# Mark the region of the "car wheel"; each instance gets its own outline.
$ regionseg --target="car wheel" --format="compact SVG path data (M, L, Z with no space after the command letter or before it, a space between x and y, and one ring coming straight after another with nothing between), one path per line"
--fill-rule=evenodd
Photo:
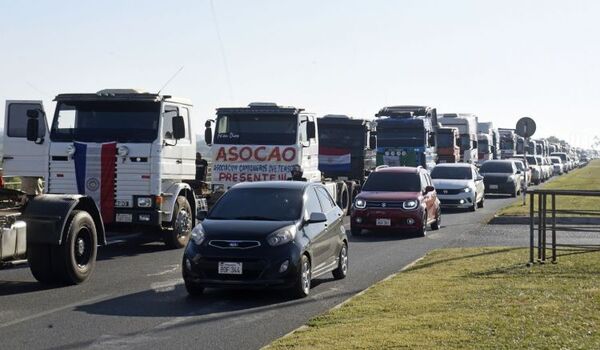
M422 227L418 229L416 233L418 237L425 237L427 234L427 213L425 212L423 217L422 220Z
M297 298L303 298L309 295L311 284L311 264L309 259L306 255L302 255L300 262L300 270L298 274L296 283L292 288L292 294Z
M338 280L343 279L346 277L348 269L348 251L347 244L344 242L340 251L340 253L338 257L338 267L332 272L334 277L334 279Z
M477 194L475 194L475 196L473 204L469 209L469 211L474 212L477 210Z
M479 201L478 206L480 208L484 208L484 204L485 196L482 196L481 200Z
M200 284L185 280L184 281L185 287L187 291L190 296L198 296L202 295L204 291L204 287Z
M441 210L438 210L438 215L437 213L436 221L435 222L431 224L431 229L434 230L438 230L441 226L441 221L442 219L441 214Z

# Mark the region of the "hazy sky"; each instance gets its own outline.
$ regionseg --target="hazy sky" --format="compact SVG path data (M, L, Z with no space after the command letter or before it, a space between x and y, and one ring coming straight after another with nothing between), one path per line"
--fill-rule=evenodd
M348 1L220 0L208 1L18 1L0 0L0 99L44 99L47 110L53 110L50 100L61 92L94 92L103 88L137 87L155 92L183 65L183 71L165 88L165 93L191 98L194 102L198 133L202 132L204 119L214 116L214 109L219 106L244 105L251 101L271 101L305 108L320 115L332 113L371 118L381 106L397 104L423 104L437 107L439 112L475 112L483 121L492 120L498 127L513 127L518 117L531 116L538 122L538 136L556 135L578 145L589 146L594 135L600 134L600 120L593 115L600 108L600 1Z

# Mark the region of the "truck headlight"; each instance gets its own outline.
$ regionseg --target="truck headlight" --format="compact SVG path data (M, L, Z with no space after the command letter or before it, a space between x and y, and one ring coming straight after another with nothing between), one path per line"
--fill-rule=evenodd
M362 199L356 199L355 202L355 207L359 209L362 209L366 207L366 201Z
M292 241L295 237L297 230L295 225L290 225L292 226L287 226L279 229L274 232L267 237L267 241L269 245L274 246L278 246Z
M202 224L197 224L192 230L191 235L191 239L195 245L201 245L204 240L205 240L205 233L203 229Z
M148 208L152 207L152 198L150 197L138 197L137 200L137 206L143 208Z
M414 200L409 200L404 202L403 202L402 206L404 210L405 209L409 210L414 209L418 207L418 201Z

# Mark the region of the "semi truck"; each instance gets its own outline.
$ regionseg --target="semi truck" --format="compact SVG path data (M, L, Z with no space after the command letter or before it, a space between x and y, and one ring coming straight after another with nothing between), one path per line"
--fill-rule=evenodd
M90 213L98 212L101 218L95 221L96 230L102 233L96 241L102 244L113 238L118 239L133 235L162 240L171 248L182 248L187 244L196 218L196 211L206 207L206 200L196 197L188 182L195 177L195 136L191 114L192 105L189 100L131 89L107 89L92 93L59 94L54 100L56 104L53 121L48 125L42 101L7 101L4 144L4 175L44 179L44 195L38 200L45 201L58 197L52 195L66 196L76 203L86 203L85 210Z
M478 122L477 126L478 134L485 134L490 136L490 140L488 144L489 144L492 157L489 159L500 159L500 137L498 129L494 128L493 122Z
M345 115L336 115L330 114L317 119L319 148L319 162L318 167L325 179L345 181L348 191L351 203L359 192L370 171L376 167L376 122L362 119L353 119Z
M525 152L526 155L532 155L537 156L535 155L540 155L538 152L538 143L534 140L529 140L527 144L527 146Z
M516 148L517 150L517 136L515 133L514 129L501 128L499 129L500 141L500 159L507 159L511 158L517 154Z
M437 145L438 163L456 163L460 161L460 136L457 128L453 127L437 127Z
M212 198L218 198L235 184L242 182L261 181L290 180L292 171L296 167L302 169L304 181L323 183L329 192L343 210L347 210L351 206L349 191L345 182L341 180L328 181L324 179L319 168L319 135L317 121L314 114L292 106L283 106L269 102L254 102L245 107L225 107L216 109L216 119L205 122L205 141L211 148L212 160L212 168L210 188ZM214 135L212 129L213 123L215 127Z
M437 162L437 139L436 135L438 124L437 112L435 108L424 106L391 106L382 108L376 115L377 119L377 165L398 166L421 166L430 171Z
M477 163L481 164L482 163L488 160L494 159L493 152L493 140L491 135L483 133L480 133L477 135L478 139L478 159Z
M477 123L477 116L466 113L443 113L438 119L442 126L447 127L455 127L459 130L460 138L461 160L462 162L473 163L477 161L478 157Z

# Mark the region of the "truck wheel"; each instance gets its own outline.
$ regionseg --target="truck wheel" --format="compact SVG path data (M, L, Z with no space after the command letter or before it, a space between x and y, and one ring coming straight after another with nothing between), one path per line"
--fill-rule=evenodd
M62 244L58 246L52 246L52 268L57 279L67 284L78 284L84 282L92 273L95 266L97 251L97 234L94 222L90 214L85 211L77 210L73 210L70 215L66 225L67 229Z
M349 197L349 193L347 185L343 182L339 182L335 185L337 185L337 203L339 207L343 210L345 216L349 211L349 206L350 202Z
M51 257L51 245L41 244L28 244L27 249L27 258L31 273L38 282L45 284L50 284L57 282L52 268Z
M177 249L185 247L189 240L193 226L192 219L193 219L191 207L186 197L178 195L174 208L171 226L168 230L163 231L165 244L170 248Z

